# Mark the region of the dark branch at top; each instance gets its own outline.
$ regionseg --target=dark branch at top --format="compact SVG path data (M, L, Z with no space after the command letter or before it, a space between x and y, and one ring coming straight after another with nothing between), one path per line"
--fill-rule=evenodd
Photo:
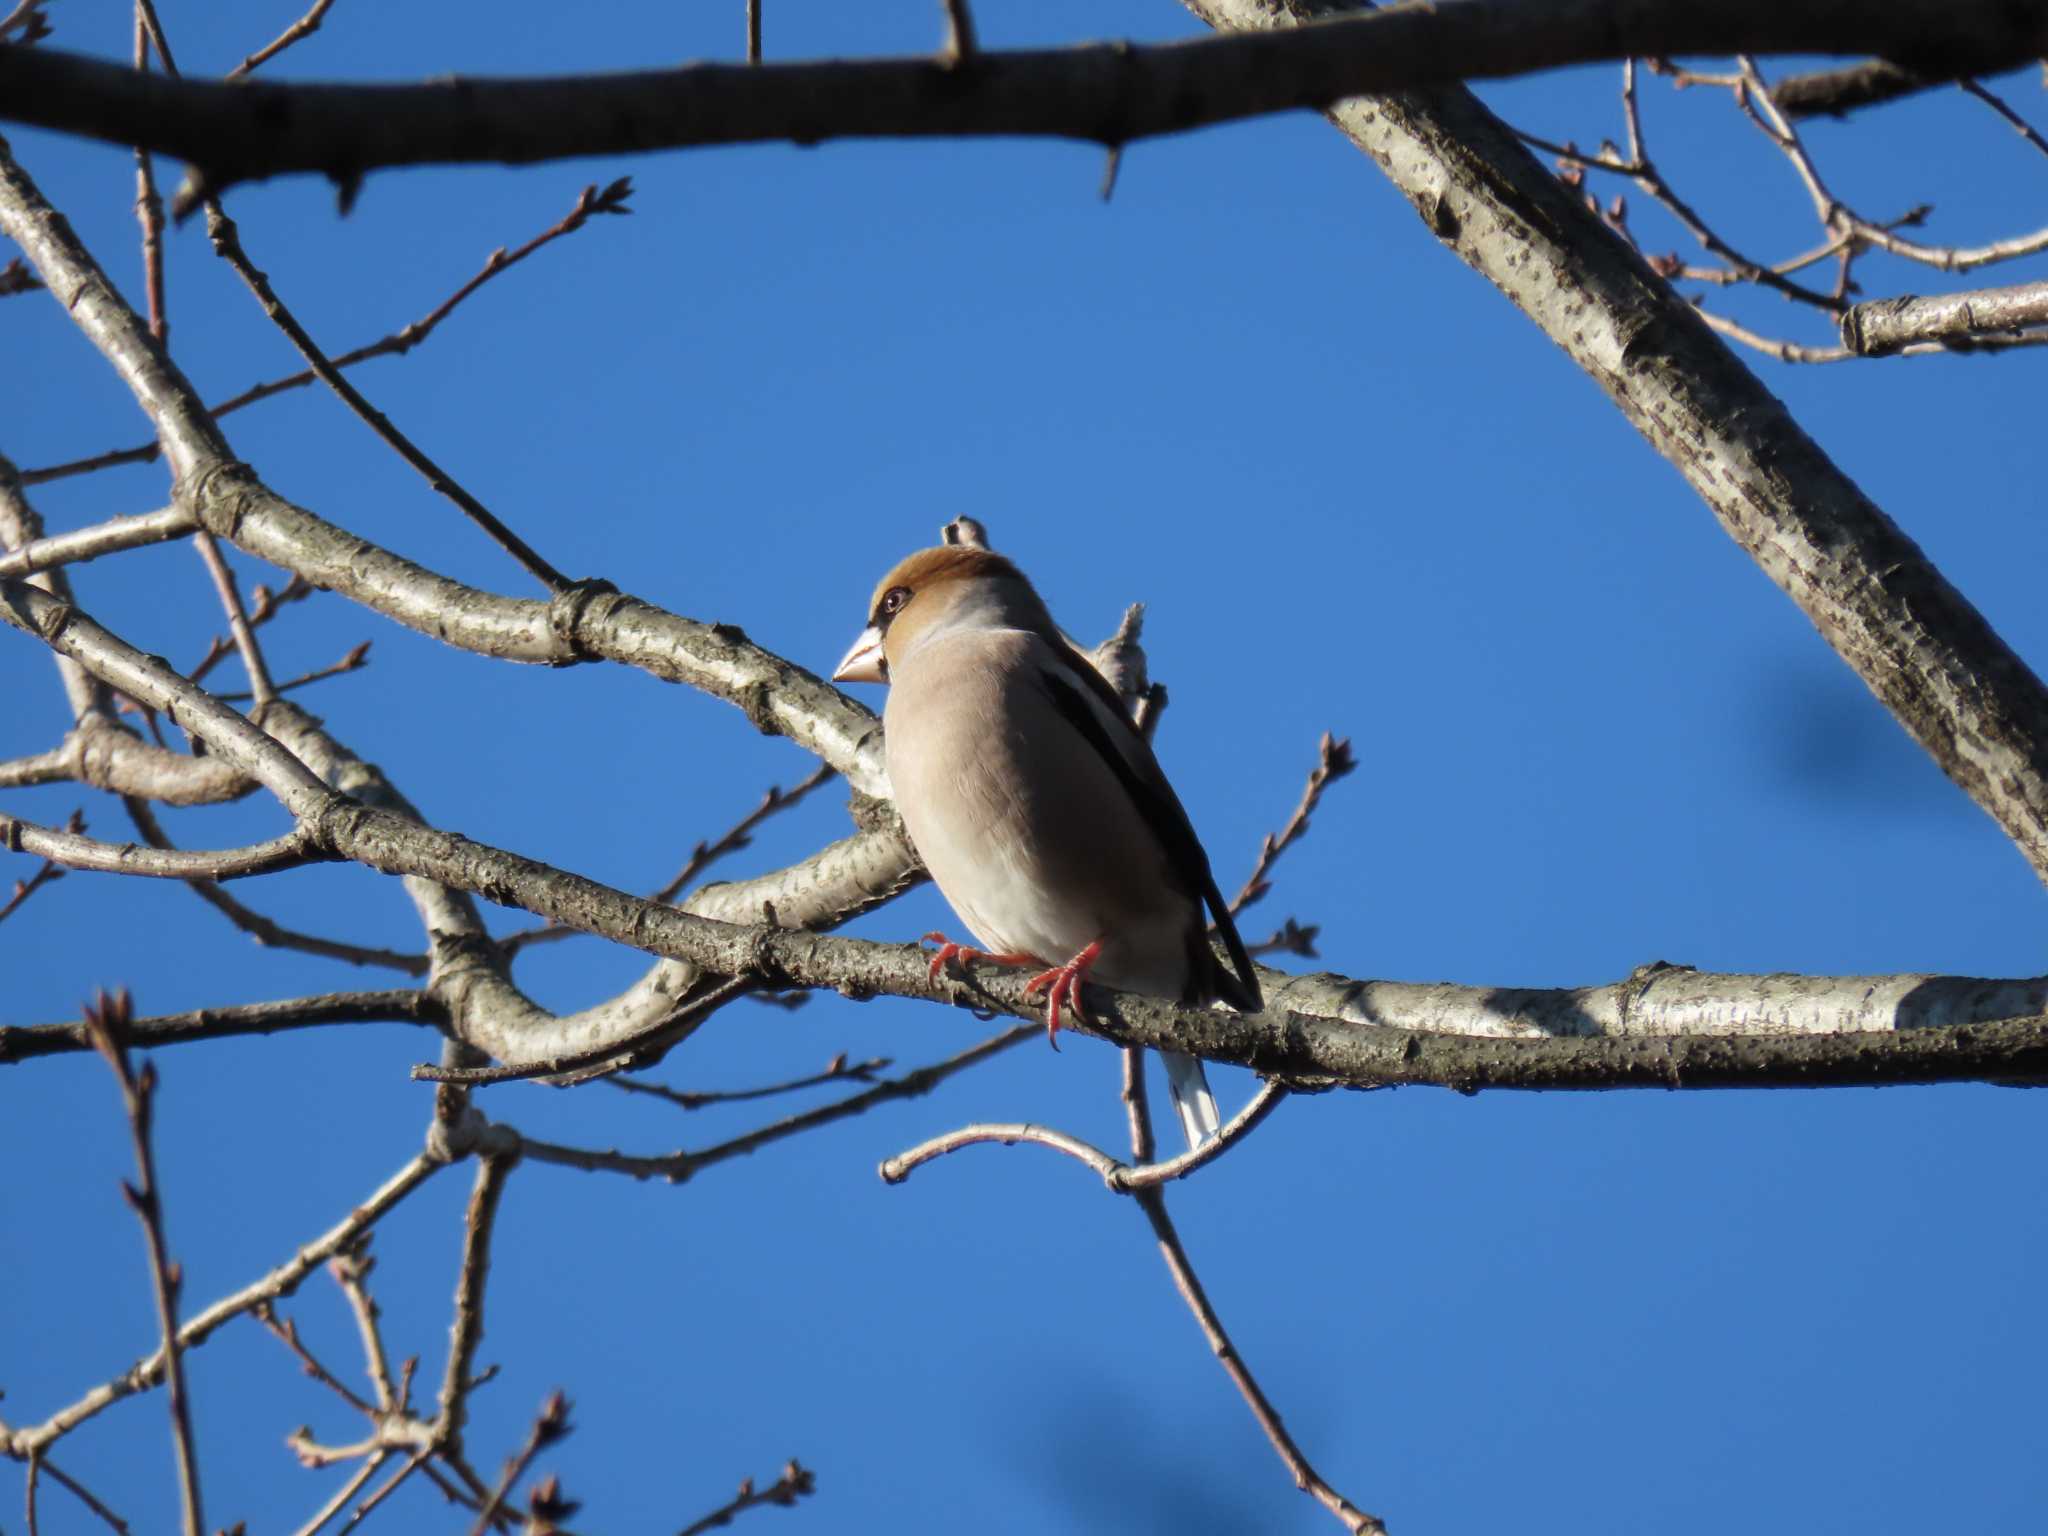
M1142 47L1105 43L1067 49L845 62L693 66L613 75L504 80L449 79L405 86L181 81L46 49L0 48L0 117L182 157L196 169L178 199L183 211L233 183L293 172L322 172L350 190L368 170L407 164L534 161L704 145L783 140L809 145L834 137L1055 136L1110 145L1276 111L1324 107L1344 97L1472 78L1496 78L1594 60L1685 53L1846 53L1909 56L1926 72L2048 52L2048 16L2039 5L1980 0L1898 0L1883 7L1833 0L1447 0L1307 26Z

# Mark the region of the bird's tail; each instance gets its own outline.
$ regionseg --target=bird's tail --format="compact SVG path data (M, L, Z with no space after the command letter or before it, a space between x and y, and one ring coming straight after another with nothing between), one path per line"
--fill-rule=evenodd
M1221 1122L1217 1102L1210 1088L1200 1059L1181 1052L1164 1050L1159 1053L1166 1072L1170 1094L1191 1151L1218 1133Z

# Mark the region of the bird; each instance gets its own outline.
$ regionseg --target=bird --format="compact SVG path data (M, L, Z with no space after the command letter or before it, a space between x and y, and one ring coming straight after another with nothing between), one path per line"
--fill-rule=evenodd
M1056 1045L1062 1010L1080 1015L1083 978L1122 990L1252 1012L1262 1006L1259 982L1189 817L1114 689L1059 627L1030 581L1012 561L985 546L977 526L962 518L947 531L968 537L904 557L875 587L865 627L834 670L833 681L887 683L883 750L896 804L914 848L949 905L982 948L969 948L932 932L934 979L948 962L981 956L999 964L1044 966L1027 990L1046 993L1048 1033ZM1191 1150L1217 1134L1221 1117L1198 1058L1162 1050L1171 1095ZM1226 954L1219 955L1207 936L1211 917Z

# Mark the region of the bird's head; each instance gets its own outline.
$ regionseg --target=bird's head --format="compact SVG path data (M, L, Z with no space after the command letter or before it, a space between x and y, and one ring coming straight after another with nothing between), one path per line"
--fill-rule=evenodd
M919 551L899 562L876 586L868 613L868 624L832 673L833 681L888 682L890 670L920 644L942 633L971 628L1021 628L1055 633L1049 614L1024 575L1007 558L975 545L951 544Z

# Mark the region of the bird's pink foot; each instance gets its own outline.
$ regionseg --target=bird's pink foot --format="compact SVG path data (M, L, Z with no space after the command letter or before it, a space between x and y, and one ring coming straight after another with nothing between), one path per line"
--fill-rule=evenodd
M1027 983L1026 996L1032 995L1044 988L1047 992L1047 1017L1048 1039L1056 1050L1063 1004L1078 1019L1086 1022L1088 1018L1080 1002L1081 986L1089 969L1100 955L1102 943L1098 940L1092 942L1065 964L1042 972Z
M994 964L1013 966L1039 965L1044 963L1039 957L1027 954L996 954L953 942L942 933L934 931L924 935L921 942L936 944L938 948L930 962L928 974L930 980L936 981L949 961L956 961L963 966L978 957Z

